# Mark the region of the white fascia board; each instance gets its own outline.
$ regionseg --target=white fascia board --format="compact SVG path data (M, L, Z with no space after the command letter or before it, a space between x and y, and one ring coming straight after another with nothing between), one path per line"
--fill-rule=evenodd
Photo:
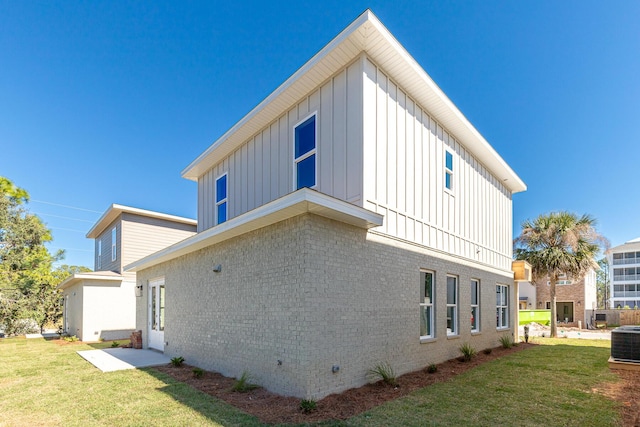
M153 211L136 208L118 204L112 204L98 220L85 236L88 238L97 238L121 213L128 213L146 217L160 219L178 223L197 226L197 222L195 219L187 218Z
M365 209L307 188L303 188L204 231L126 266L124 271L138 271L170 260L255 230L302 214L309 213L325 217L366 229L381 226L383 222L383 216Z
M99 272L88 272L86 273L78 273L74 274L66 279L57 286L58 289L65 289L75 284L80 281L85 280L115 281L123 281L123 276L116 273L112 273L110 274L106 273L102 274Z
M354 21L266 98L224 134L182 171L183 177L194 181L239 146L286 111L309 92L364 52L386 72L445 128L513 193L525 191L526 185L476 129L415 60L370 10L367 10Z

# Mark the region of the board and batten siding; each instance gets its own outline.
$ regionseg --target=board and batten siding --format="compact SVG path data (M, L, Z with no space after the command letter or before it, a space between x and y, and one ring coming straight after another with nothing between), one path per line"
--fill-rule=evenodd
M125 266L144 257L167 247L195 234L197 226L188 224L161 219L132 214L125 212L121 216L121 224L123 240L121 245L122 249L122 265Z
M317 139L317 174L316 191L362 206L362 171L363 167L362 140L362 62L359 58L326 81L273 122L244 143L231 154L219 162L215 166L198 178L198 232L215 226L215 181L227 172L228 192L228 219L233 218L294 191L293 176L293 143L294 127L311 114L316 113Z
M464 147L406 92L369 58L363 59L364 162L364 207L385 216L384 223L377 231L505 270L510 271L512 252L512 205L511 192L482 165ZM445 189L445 154L447 150L453 155L453 187L451 191Z

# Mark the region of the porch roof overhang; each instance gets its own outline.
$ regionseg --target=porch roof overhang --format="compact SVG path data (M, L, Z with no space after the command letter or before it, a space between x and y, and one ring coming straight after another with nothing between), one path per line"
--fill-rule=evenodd
M364 52L400 86L404 89L464 146L498 179L513 193L525 191L526 185L414 59L370 10L366 10L353 22L252 110L218 139L181 172L183 177L195 181L217 163L226 157L246 141L298 102L321 84Z
M121 281L125 278L120 274L109 271L98 271L94 272L76 273L66 279L57 286L57 288L63 290L72 286L84 280L103 281Z
M363 208L307 188L303 188L206 230L126 266L125 271L139 271L238 236L257 229L306 213L314 214L359 227L367 229L383 225L383 216Z

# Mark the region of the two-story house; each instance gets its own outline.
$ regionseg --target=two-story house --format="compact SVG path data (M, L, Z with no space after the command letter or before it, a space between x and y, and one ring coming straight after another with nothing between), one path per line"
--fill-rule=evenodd
M96 341L100 339L120 339L128 337L135 328L136 284L136 273L124 271L123 266L173 244L195 234L196 228L196 220L120 205L113 203L86 235L95 241L94 272L77 273L62 282L58 287L62 290L63 306L63 330L70 335L75 335L82 341Z
M467 341L478 350L498 345L501 336L516 331L517 294L512 271L512 195L527 187L370 10L366 11L190 164L181 175L198 183L198 234L127 266L145 286L137 306L137 327L143 330L143 345L185 358L188 363L236 377L246 370L264 387L282 394L315 399L366 383L366 371L381 361L389 361L398 375L459 356L459 346ZM165 324L164 331L152 325Z

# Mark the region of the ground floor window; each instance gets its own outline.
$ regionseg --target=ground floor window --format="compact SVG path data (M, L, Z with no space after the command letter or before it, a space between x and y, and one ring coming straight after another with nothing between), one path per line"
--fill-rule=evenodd
M508 285L496 285L496 309L497 329L505 329L509 327L509 306Z
M420 287L421 291L420 304L420 334L421 338L432 338L435 336L434 331L434 280L435 274L431 271L421 271L420 276Z
M479 293L480 291L479 280L473 279L471 281L471 332L478 332L480 329L479 317L480 311L479 306L480 302Z
M447 276L447 335L458 335L458 278L454 276Z

